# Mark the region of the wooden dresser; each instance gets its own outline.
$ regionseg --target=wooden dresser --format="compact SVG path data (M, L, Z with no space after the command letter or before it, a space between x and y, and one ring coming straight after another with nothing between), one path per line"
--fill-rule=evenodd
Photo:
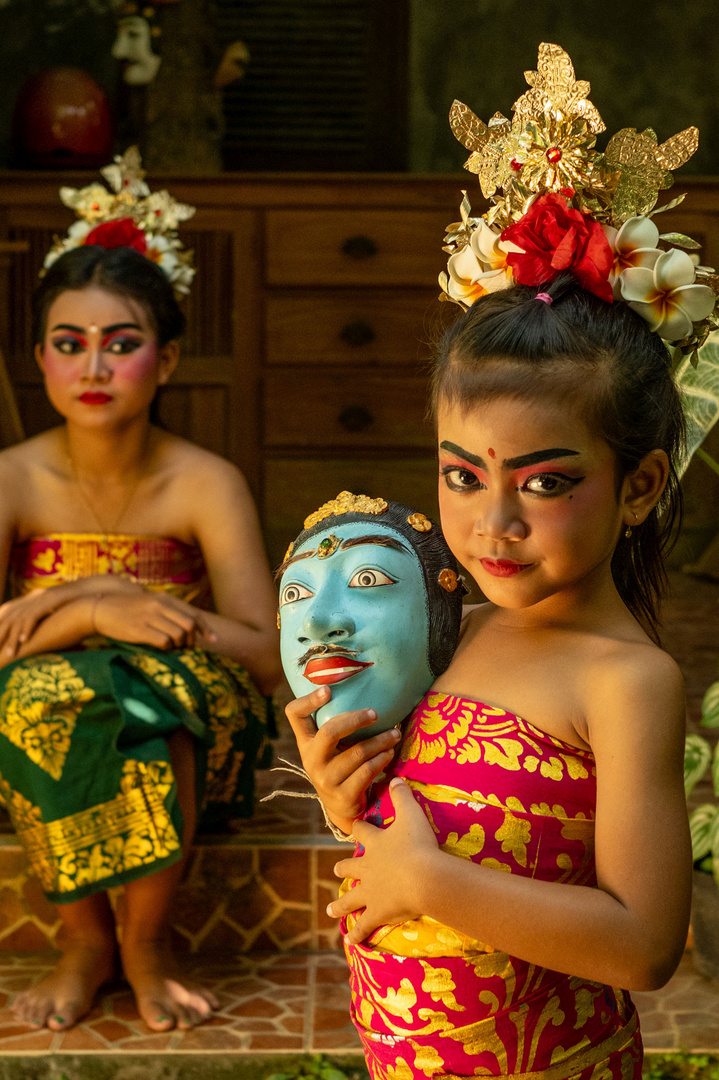
M168 187L177 198L197 206L197 214L183 231L185 242L195 250L198 273L187 307L188 327L181 366L162 400L161 411L166 427L230 458L244 470L259 501L271 560L277 564L306 514L343 488L410 502L429 513L436 513L436 477L432 433L425 418L427 370L432 341L458 308L437 303L437 275L446 263L441 247L444 226L457 218L462 186L468 188L476 209L482 208L475 179L468 175L429 177L402 175L226 174L216 178L151 177L153 188ZM0 185L0 239L28 242L29 251L6 256L0 267L0 335L27 434L33 434L57 420L47 402L32 357L28 301L53 233L64 232L73 218L58 201L59 184L81 186L96 178L94 174L3 173ZM719 181L678 181L675 190L689 190L688 205L664 216L661 228L686 232L704 242L703 261L719 266ZM719 480L702 463L694 462L685 481L687 513L682 559L698 553L718 526ZM706 445L719 458L717 431Z

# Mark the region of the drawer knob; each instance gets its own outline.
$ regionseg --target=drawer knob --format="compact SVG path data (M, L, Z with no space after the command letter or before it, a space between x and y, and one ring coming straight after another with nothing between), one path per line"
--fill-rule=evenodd
M346 324L342 329L339 336L344 343L353 347L360 347L369 344L375 340L376 336L374 329L369 323L363 320L358 320L354 322Z
M363 235L358 235L347 238L342 245L342 252L349 257L356 260L361 260L369 258L377 254L378 248L374 240L370 237Z
M340 426L349 432L354 433L361 432L371 426L374 422L374 417L370 411L364 406L352 405L344 408L340 413L338 419Z

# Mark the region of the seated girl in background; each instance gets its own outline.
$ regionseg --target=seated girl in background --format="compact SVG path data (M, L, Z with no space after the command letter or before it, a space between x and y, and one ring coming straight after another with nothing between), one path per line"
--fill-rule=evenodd
M472 219L468 204L447 239L452 257L442 285L465 309L441 341L432 382L439 448L439 501L443 532L453 554L475 579L488 602L467 609L456 655L399 732L383 732L348 750L340 741L378 719L373 710L345 712L316 729L311 716L331 699L326 686L287 707L305 766L334 823L362 846L334 869L345 882L328 912L341 919L350 972L353 1014L374 1080L491 1076L586 1080L640 1080L642 1051L637 1016L627 990L655 990L673 974L685 944L691 894L691 850L682 775L685 710L681 672L657 643L658 601L664 581L663 553L681 503L677 474L686 424L664 340L700 343L716 298L683 252L658 249L659 231L648 216L659 183L629 170L604 174L588 153L601 122L561 49L543 44L531 90L515 104L516 128L488 129L462 105L453 118L494 201L485 219ZM584 155L570 160L571 178L558 167L579 145ZM603 206L605 227L589 215ZM591 201L604 177L603 202Z
M156 1032L199 1023L215 1004L212 994L183 985L164 947L168 913L201 808L212 818L252 815L254 769L269 764L273 716L269 696L281 676L275 620L276 601L252 498L242 475L228 462L150 423L150 410L158 388L167 382L177 364L184 321L168 273L144 254L145 234L128 217L99 227L52 263L34 298L34 341L48 396L65 423L0 453L0 529L3 580L8 570L12 596L0 613L0 790L15 829L48 898L60 908L62 958L51 975L15 999L18 1018L62 1031L89 1010L98 987L116 971L118 945L107 888L124 884L126 911L119 954L143 1020ZM149 190L133 178L137 218Z

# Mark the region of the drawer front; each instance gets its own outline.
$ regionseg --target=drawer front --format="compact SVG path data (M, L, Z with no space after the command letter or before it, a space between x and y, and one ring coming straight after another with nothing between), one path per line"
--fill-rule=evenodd
M453 212L450 206L447 211L337 210L277 210L268 212L266 243L267 282L272 285L385 285L434 287L440 270L446 267L446 254L442 250L443 237Z
M293 369L274 369L267 371L265 383L264 426L266 446L373 448L378 447L395 447L430 448L435 444L432 426L425 418L427 402L427 379L417 376L401 376L388 371L352 369L332 374L317 368Z
M270 294L266 301L266 363L287 365L316 364L416 365L426 363L431 355L431 344L447 324L447 309L455 306L437 303L438 289L405 291L337 290Z
M304 518L325 502L336 497L341 490L399 501L423 512L437 520L437 463L431 455L420 457L345 458L338 456L327 458L292 458L272 457L265 461L263 512L265 538L273 568L279 565L289 544L302 529Z

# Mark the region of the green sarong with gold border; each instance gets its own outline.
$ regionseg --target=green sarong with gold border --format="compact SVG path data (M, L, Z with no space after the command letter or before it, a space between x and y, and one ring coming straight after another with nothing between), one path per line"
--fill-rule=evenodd
M199 649L165 651L99 639L85 648L24 658L0 670L0 794L44 892L53 903L68 903L167 867L180 859L183 826L167 739L182 727L195 736L197 799L204 823L252 815L255 769L269 766L275 725L272 701L262 696L240 664ZM37 538L12 550L11 584L14 595L96 573L121 573L148 587L167 591L205 607L210 594L200 550L161 537L107 537L74 534Z

